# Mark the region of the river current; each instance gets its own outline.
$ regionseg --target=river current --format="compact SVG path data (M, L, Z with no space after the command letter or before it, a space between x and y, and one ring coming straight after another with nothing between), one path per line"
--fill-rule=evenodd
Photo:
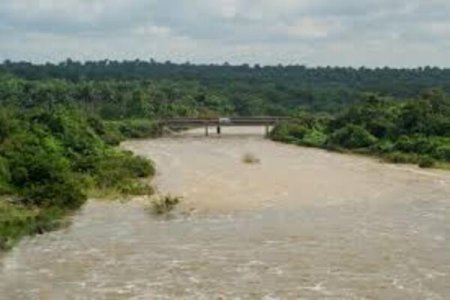
M182 203L171 217L156 217L145 211L140 201L118 202L91 201L72 218L72 225L65 229L24 240L13 250L0 256L0 299L297 299L450 299L450 173L382 163L370 158L332 153L320 150L275 143L263 138L264 128L225 128L222 136L203 137L203 130L193 130L173 136L152 140L128 141L122 147L154 160L158 171L153 183L160 192L183 197ZM261 160L256 164L246 164L241 160L247 152Z

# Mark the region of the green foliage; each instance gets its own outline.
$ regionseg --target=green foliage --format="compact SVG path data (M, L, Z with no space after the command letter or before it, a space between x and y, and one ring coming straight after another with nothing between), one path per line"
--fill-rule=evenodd
M24 62L6 62L0 65L0 69L28 80L46 80L48 84L40 84L30 99L23 102L42 103L43 98L57 103L74 97L87 108L94 110L102 116L117 119L135 117L169 116L173 113L177 115L192 115L202 112L217 112L224 115L231 108L235 114L241 115L282 113L300 107L313 111L326 111L336 113L348 106L359 102L361 93L372 92L401 99L414 97L427 88L440 87L446 92L450 92L450 70L430 67L412 69L325 67L309 68L301 65L279 66L219 65L199 65L137 60L127 61L90 61L84 63L70 60L56 64L48 64L36 65ZM74 89L70 86L73 81L80 87ZM72 93L61 93L69 87ZM369 130L374 136L380 136ZM426 96L433 96L432 92Z
M154 193L154 189L145 182L142 182L134 180L127 180L129 181L124 181L118 188L118 192L123 195L139 196L146 195L151 195Z
M6 204L1 199L0 224L0 247L8 247L18 238L23 235L38 233L54 228L53 224L58 223L58 219L83 205L86 199L88 190L95 189L110 189L126 194L148 194L153 192L148 185L137 181L137 179L154 175L154 169L151 161L109 147L98 134L107 134L108 126L93 118L85 118L81 110L56 107L50 110L32 109L25 112L7 112L13 126L9 126L7 130L3 130L0 146L0 194L6 195L15 201ZM0 124L2 119L0 114Z
M404 164L409 163L414 164L418 163L419 159L417 155L412 154L408 154L396 151L392 152L389 152L383 156L386 161L393 163L400 164Z
M450 162L450 142L446 142L448 143L444 145L442 145L436 148L435 157L438 159Z
M419 163L419 167L424 168L430 168L434 166L435 166L435 160L432 158L428 156L423 156L425 157L420 158Z
M300 140L307 134L308 130L306 127L301 125L302 124L291 122L283 122L277 126L272 130L271 135L272 139L279 141L283 141L287 142L291 141Z
M153 121L148 120L136 119L132 119L134 120L129 120L117 122L118 127L120 131L125 138L146 138L159 136L161 133L161 129L157 123Z
M408 153L429 154L434 152L437 146L434 140L430 138L423 136L408 136L402 135L397 141L395 145L395 149L402 152Z
M398 163L411 163L418 164L423 167L431 167L450 161L450 141L448 137L450 133L448 124L450 119L450 97L437 90L432 90L423 95L420 99L413 99L402 102L398 102L372 95L366 96L364 100L350 107L331 121L320 121L319 117L311 115L305 117L304 113L297 114L290 122L279 124L272 132L272 139L285 142L338 150L347 149L361 153L378 155L391 162Z
M384 139L386 140L379 140L379 142L372 146L371 149L374 153L381 154L391 153L395 151L395 143L390 140Z
M148 177L154 175L154 168L151 162L143 158L134 156L128 152L109 151L101 158L97 161L93 175L95 181L97 186L103 189L108 188L120 187L122 183L123 183L130 179L135 179Z
M348 124L358 125L368 131L369 133L378 138L383 138L393 135L395 126L394 120L397 116L398 112L393 103L385 99L379 97L375 95L369 94L364 97L360 103L352 106L344 113L338 116L331 124L331 128L336 130L341 128Z
M149 120L141 119L134 119L118 121L102 121L97 118L90 118L89 122L95 131L100 137L103 141L110 145L116 146L120 144L123 140L131 138L148 138L160 136L162 133L162 129L157 122Z
M294 113L291 120L282 122L273 129L270 136L273 140L307 146L318 147L323 147L328 137L326 131L331 118L324 116L314 115L300 111L301 112Z
M328 139L328 135L322 131L317 129L312 129L314 130L309 130L304 137L302 141L305 146L318 147L323 147Z
M334 146L342 147L350 149L365 148L374 145L378 140L364 128L360 126L351 124L344 127L336 131L332 134L327 142L329 145Z
M11 180L11 176L9 168L8 161L4 158L0 156L0 196L6 194L10 193L10 188L9 184Z
M59 228L63 225L62 218L68 213L65 210L57 207L51 207L43 209L35 207L26 207L9 203L4 200L0 200L0 250L9 250L22 236L36 234L41 234L45 232Z
M125 138L125 137L121 131L120 131L118 122L108 122L98 121L100 122L98 127L94 127L94 128L99 136L106 144L114 146L118 146Z

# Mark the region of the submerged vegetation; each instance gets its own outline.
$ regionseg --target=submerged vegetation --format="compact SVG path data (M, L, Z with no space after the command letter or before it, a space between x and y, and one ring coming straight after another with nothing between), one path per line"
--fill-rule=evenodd
M156 215L162 215L167 214L174 210L175 207L181 202L181 198L169 195L162 195L156 194L149 198L149 203L147 203L147 209L152 213Z
M245 153L242 158L242 162L248 164L258 164L260 163L260 159L255 156L254 154L250 153Z
M0 248L10 248L21 236L44 232L61 226L66 216L80 208L89 196L151 194L154 190L142 179L155 174L152 162L116 148L124 139L155 137L163 132L157 120L169 117L182 116L194 117L272 115L291 116L292 120L278 125L270 135L274 140L307 146L376 155L393 162L413 162L423 167L446 166L450 160L450 106L449 102L450 82L450 70L433 68L401 69L308 68L301 66L262 66L199 65L133 61L123 62L105 61L80 63L69 60L60 64L35 65L28 63L15 63L7 61L0 65ZM162 197L154 206L155 213L170 211L178 202L178 198ZM247 163L258 163L257 157L248 155L242 159ZM421 92L437 86L443 91Z

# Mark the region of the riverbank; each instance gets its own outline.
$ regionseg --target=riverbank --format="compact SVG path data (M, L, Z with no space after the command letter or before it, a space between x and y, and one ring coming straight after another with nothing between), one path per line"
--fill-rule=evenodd
M390 153L382 153L368 149L351 149L335 146L331 146L324 144L316 143L292 137L287 137L283 138L270 136L271 140L277 142L296 146L319 149L333 153L338 153L342 154L360 156L378 160L379 161L385 163L397 165L407 165L416 166L425 169L433 169L446 171L450 171L450 162L430 159L426 156L415 154L398 152Z
M359 103L352 106L338 116L332 117L301 113L295 115L288 121L278 124L271 133L270 137L276 141L304 146L315 147L333 151L374 156L392 163L398 163L415 164L422 168L433 168L450 169L450 96L435 90L424 94L420 98L401 102L394 100L371 95Z
M131 153L115 148L118 143L125 138L150 137L159 134L156 125L149 121L132 120L128 121L105 122L85 115L76 110L60 108L52 111L35 110L24 114L14 110L1 112L0 118L0 250L9 250L22 236L39 234L59 228L66 223L66 217L71 215L83 206L88 197L117 197L127 195L147 195L153 193L153 189L149 186L149 182L155 171L151 160L136 156Z

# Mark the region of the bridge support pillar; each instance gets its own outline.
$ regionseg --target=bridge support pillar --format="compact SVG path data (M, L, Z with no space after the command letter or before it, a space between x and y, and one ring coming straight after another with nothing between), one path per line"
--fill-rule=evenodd
M219 124L217 127L217 134L220 135L221 135L221 127Z

